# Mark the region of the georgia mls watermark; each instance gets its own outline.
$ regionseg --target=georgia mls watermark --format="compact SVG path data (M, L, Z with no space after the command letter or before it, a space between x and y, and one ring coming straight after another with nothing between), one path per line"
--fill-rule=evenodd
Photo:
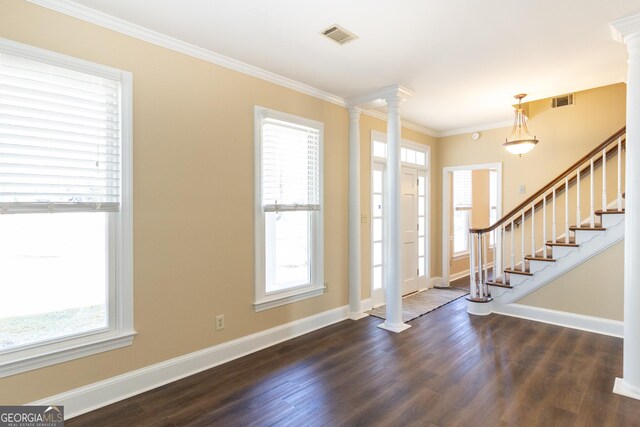
M0 427L64 427L64 406L0 406Z

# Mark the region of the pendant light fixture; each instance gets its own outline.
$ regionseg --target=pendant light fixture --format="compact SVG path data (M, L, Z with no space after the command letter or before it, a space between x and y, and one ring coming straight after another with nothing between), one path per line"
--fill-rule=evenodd
M521 101L528 94L519 94L514 96L518 101L518 105L515 111L515 116L513 128L510 136L508 137L503 145L510 153L519 155L520 156L530 151L538 142L535 136L532 137L529 133L526 123L526 117L524 110L521 106Z

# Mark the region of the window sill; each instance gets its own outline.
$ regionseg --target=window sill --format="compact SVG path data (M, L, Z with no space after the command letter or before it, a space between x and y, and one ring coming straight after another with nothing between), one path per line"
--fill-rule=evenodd
M326 289L325 287L321 287L286 296L269 297L255 302L254 307L255 311L258 312L284 305L321 295L325 293Z
M76 338L63 340L57 342L39 345L25 349L19 349L0 356L0 378L6 377L28 371L64 362L131 345L136 331L113 333L109 332L94 334Z

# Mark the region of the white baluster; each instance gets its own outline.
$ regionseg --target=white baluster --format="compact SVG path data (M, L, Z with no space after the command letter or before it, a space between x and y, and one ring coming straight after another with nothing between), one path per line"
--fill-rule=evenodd
M607 184L606 175L606 149L607 148L603 149L602 160L602 183L603 181L602 188L602 210L605 211L607 210L607 203L606 182Z
M531 256L535 257L536 253L535 242L535 204L533 201L531 204Z
M622 156L621 147L621 137L619 137L617 143L617 210L620 211L622 210L622 182L621 161L621 154Z
M488 252L487 246L489 246L489 236L485 236L486 233L482 233L482 247L484 250L484 275L482 279L482 286L484 287L486 284L489 277L489 259L487 256L487 250ZM495 259L494 257L494 261L495 263Z
M546 191L543 195L543 257L547 258L547 248L546 241L547 243L546 232L546 197Z
M576 185L577 193L576 200L577 198L576 217L576 227L580 227L582 222L581 219L580 198L580 165L577 170Z
M483 260L482 241L482 235L481 233L476 236L478 261L477 265L478 275L477 282L478 290L480 298L482 298L485 296L483 292L483 280L482 276L484 259Z
M525 267L524 257L525 251L524 227L525 217L525 213L524 208L521 215L521 225L520 223L521 231L521 271L524 271Z
M515 265L515 256L514 239L514 235L515 231L514 226L514 221L512 217L511 223L510 236L511 240L511 244L510 246L511 252L510 269L514 271Z
M482 280L481 284L483 291L484 296L488 296L486 287L487 287L486 283L488 279L488 259L487 255L488 237L484 232L481 236L481 242L483 250L483 261L484 271Z
M557 230L556 227L556 188L554 183L552 198L552 243L556 243Z
M567 176L565 179L565 243L569 243L569 194L568 196L569 190L569 181Z
M590 226L592 229L595 225L595 211L594 206L595 208L594 199L594 160L592 156L590 163Z
M500 277L504 278L504 276L503 271L506 265L506 257L505 238L505 234L506 226L502 225L501 228L501 238L502 242L501 249L501 260L502 260L499 273L500 273Z
M478 296L476 291L475 268L475 248L474 233L469 233L470 245L469 244L470 250L470 289L472 298L477 298Z
M493 280L496 281L498 277L498 268L500 264L499 265L498 249L499 245L498 244L498 227L491 232L495 233L493 235L494 246L493 247Z

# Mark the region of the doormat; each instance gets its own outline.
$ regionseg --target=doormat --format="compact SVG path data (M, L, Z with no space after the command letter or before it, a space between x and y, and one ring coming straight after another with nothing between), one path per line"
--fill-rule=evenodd
M402 303L403 309L403 322L407 322L426 314L434 310L469 294L462 289L452 288L441 289L432 288L403 297ZM383 319L386 319L386 304L367 311L369 315Z

